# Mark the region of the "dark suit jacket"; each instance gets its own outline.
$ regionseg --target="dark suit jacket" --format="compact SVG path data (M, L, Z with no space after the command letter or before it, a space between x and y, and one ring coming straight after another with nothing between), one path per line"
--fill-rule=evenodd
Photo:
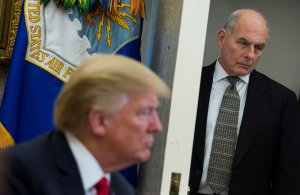
M84 195L84 191L78 168L74 158L63 134L59 131L54 131L41 136L27 143L18 145L15 147L3 152L0 157L0 195ZM111 195L133 195L134 191L128 182L118 173L111 174Z
M229 195L300 195L300 113L296 95L290 90L255 70L251 73L249 82L246 102L239 134L237 144L235 156L233 163L231 179L229 187ZM205 143L206 125L209 101L212 84L215 62L209 66L203 68L202 73L196 124L195 129L189 185L191 190L190 195L196 195L203 171L203 166Z

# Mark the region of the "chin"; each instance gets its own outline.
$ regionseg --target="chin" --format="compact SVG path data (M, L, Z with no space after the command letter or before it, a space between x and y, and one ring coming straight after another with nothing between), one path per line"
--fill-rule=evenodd
M239 76L244 76L250 74L250 72L242 72L237 75Z
M233 68L233 72L234 72L236 76L244 76L250 74L253 69L252 70L252 66L236 66L234 70Z
M247 75L251 73L251 70L250 69L244 70L246 69L244 69L236 71L236 75L239 76L243 76Z
M147 152L142 152L144 153L140 156L139 157L139 162L144 162L150 159L151 155L151 152L149 151L145 151Z

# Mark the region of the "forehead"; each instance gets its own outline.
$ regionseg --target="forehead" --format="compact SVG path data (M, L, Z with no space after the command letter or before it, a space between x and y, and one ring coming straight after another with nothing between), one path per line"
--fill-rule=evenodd
M145 107L157 107L159 103L159 100L156 93L154 91L150 90L149 91L145 91L132 94L128 95L128 101L124 108L126 109L126 107L136 108Z
M267 26L266 22L261 16L253 14L244 14L246 15L242 15L235 25L233 35L237 37L238 38L244 38L252 42L259 43L265 43L268 39L269 30Z

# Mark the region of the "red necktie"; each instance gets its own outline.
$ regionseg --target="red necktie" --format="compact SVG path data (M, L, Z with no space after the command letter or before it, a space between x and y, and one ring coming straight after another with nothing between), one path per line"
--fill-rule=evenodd
M97 195L107 195L111 194L109 192L109 184L108 180L104 177L95 185L95 187L97 191Z

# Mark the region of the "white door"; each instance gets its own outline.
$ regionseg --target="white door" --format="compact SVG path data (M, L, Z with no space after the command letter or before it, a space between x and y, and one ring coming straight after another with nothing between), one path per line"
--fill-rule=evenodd
M161 187L161 195L165 195L170 194L170 182L172 173L177 173L181 174L179 186L179 195L186 195L188 190L188 183L191 157L195 124L199 90L205 43L207 25L209 10L210 0L185 0L183 3L183 7L176 60L176 64L174 76L171 103L169 123L164 160L162 184Z

